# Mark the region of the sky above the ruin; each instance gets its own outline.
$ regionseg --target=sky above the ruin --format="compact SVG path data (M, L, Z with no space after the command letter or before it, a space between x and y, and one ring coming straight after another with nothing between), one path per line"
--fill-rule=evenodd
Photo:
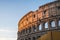
M23 14L24 15L30 11L32 10L33 11L37 10L39 7L40 6L53 1L55 0L0 0L0 40L17 40L17 34L18 26L18 22L21 18L22 16L23 18Z

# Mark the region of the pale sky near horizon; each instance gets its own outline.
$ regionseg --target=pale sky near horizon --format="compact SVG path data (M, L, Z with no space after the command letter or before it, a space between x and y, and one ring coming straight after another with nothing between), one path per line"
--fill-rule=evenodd
M34 11L38 9L39 7L40 6L53 1L55 0L0 0L0 40L17 40L17 33L18 27L18 23L21 18L22 16L23 18L23 14L24 15L30 11Z

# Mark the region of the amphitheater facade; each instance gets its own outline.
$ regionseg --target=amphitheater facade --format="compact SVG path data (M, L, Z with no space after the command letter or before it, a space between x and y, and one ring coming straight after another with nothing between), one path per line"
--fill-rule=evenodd
M26 14L26 15L21 18L21 20L19 20L18 27L18 39L16 40L36 40L43 35L46 34L47 31L60 31L60 1L53 1L55 2L51 2L47 4L40 6L38 10L34 11L31 11Z

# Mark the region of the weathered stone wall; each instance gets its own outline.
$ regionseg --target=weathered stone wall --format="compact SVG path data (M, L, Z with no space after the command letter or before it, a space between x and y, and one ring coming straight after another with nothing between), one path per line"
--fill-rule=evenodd
M34 11L31 11L24 16L22 18L19 22L18 25L18 40L35 40L44 34L48 31L54 30L58 30L59 32L60 28L60 1L57 1L53 2L40 6L39 9L33 12Z

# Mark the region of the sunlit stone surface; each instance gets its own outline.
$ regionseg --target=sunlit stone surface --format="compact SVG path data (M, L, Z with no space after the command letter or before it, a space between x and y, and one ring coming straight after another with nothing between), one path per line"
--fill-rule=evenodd
M54 31L52 30L57 31L59 31L60 29L60 1L55 1L50 3L49 3L39 7L39 9L35 11L31 11L26 14L26 15L22 17L18 24L18 39L16 40L35 40L42 36L42 35L46 34L47 31Z

